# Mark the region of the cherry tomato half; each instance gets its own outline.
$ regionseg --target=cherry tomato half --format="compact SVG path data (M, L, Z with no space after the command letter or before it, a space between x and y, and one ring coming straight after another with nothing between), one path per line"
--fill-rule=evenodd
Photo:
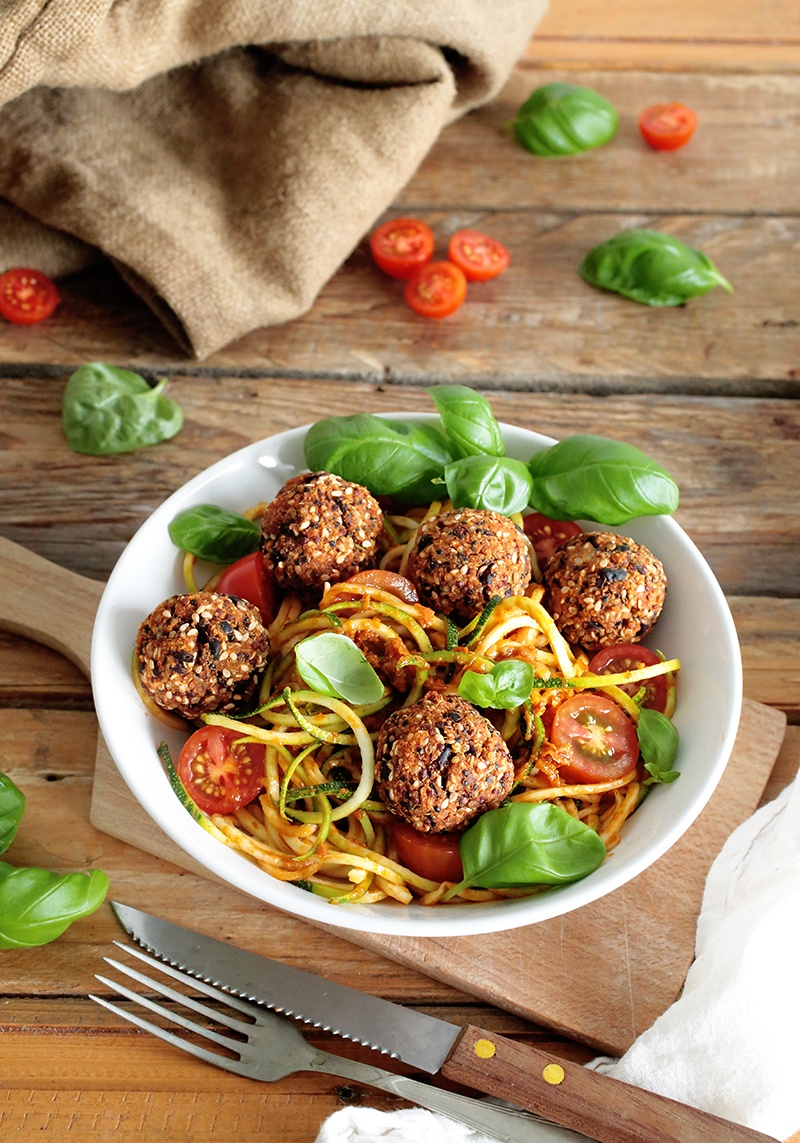
M417 590L410 580L396 572L385 569L370 569L353 574L347 582L361 583L388 591L398 596L408 603L415 604L419 602Z
M460 834L432 834L420 832L402 820L395 818L391 827L400 862L415 873L432 881L462 881L463 872L459 849Z
M45 275L37 270L26 268L13 268L0 275L0 313L8 320L16 324L29 325L38 323L51 315L59 303L60 297L55 284Z
M378 227L370 237L370 247L374 258L381 270L393 277L402 280L408 279L431 259L434 249L434 234L424 222L411 218L399 218L385 223Z
M227 814L253 801L265 787L265 746L258 743L237 743L243 733L226 728L209 725L200 728L192 734L182 748L177 765L177 772L189 795L203 813L210 814Z
M655 665L661 661L656 653L646 648L633 644L618 644L599 651L590 662L587 669L589 674L613 674ZM646 695L643 706L664 713L666 709L668 688L666 675L660 675L651 679L622 685L621 689L633 696L644 686Z
M540 571L552 556L559 545L565 540L581 533L582 529L575 522L552 519L539 513L531 513L523 518L523 529L533 545Z
M646 142L655 150L673 150L684 146L692 136L697 125L697 114L685 105L676 102L656 105L646 108L641 114L639 120L639 129Z
M466 296L467 282L463 271L451 262L445 261L429 262L407 282L404 294L406 301L415 312L423 316L434 318L443 318L452 314L460 307Z
M455 232L451 237L448 248L448 259L460 267L468 281L484 281L492 279L506 269L510 261L510 254L507 248L498 241L478 231L466 229Z
M241 558L230 566L222 573L215 590L220 593L238 596L255 605L260 610L263 624L268 624L274 619L276 611L275 602L275 588L271 575L267 569L261 552L257 551Z
M571 758L559 767L560 774L569 782L582 783L594 783L617 779L632 770L638 760L639 748L636 728L631 720L616 703L600 695L589 693L578 693L565 700L557 709L552 727L552 741L557 746L571 748Z

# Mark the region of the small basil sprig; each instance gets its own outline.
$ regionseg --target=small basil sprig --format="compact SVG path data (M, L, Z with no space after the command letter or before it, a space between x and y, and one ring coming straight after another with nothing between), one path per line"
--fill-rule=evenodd
M178 547L205 561L222 565L227 565L258 549L261 531L255 522L236 512L215 505L201 504L184 510L174 517L168 526L169 536Z
M62 425L70 447L74 452L100 456L128 452L169 439L179 431L183 424L183 413L179 406L163 394L167 381L163 379L153 388L139 374L96 362L79 367L69 378L62 398Z
M108 890L108 876L100 870L92 870L87 873L56 874L47 870L33 867L18 868L0 861L0 948L5 949L34 947L46 944L56 939L75 921L92 913L103 903Z
M679 772L672 768L676 758L679 744L679 734L673 722L661 712L644 707L641 712L637 726L637 733L644 766L650 776L644 782L645 786L657 783L671 783L679 777Z
M540 157L553 157L577 154L607 143L614 137L618 128L618 113L611 103L593 89L555 81L537 88L522 105L511 124L517 139L527 150Z
M534 685L535 676L532 664L519 660L506 660L498 663L487 673L468 671L464 673L458 687L459 696L477 706L496 709L515 709L529 699Z
M471 455L453 462L444 468L444 478L448 494L455 508L465 507L489 510L508 516L521 511L528 505L532 488L531 474L523 462L506 457Z
M532 479L531 508L554 519L587 519L611 526L620 525L635 517L671 513L677 508L679 496L677 485L665 470L632 445L598 436L576 434L535 454L528 465Z
M464 875L463 881L451 893L468 886L487 888L513 888L539 884L560 885L581 879L599 867L606 855L605 845L595 830L552 803L513 802L505 806L485 813L463 834L459 846Z
M323 633L303 639L295 648L297 670L305 683L320 694L342 699L356 706L365 705L378 701L384 695L384 686L374 669L354 642L346 636L334 633Z
M22 817L25 805L25 796L18 788L11 778L4 774L0 773L0 853L4 852L10 845L13 840Z
M440 416L446 435L462 456L477 455L481 456L504 457L506 452L500 426L493 414L489 401L479 393L469 387L457 385L433 386L430 391Z
M639 303L654 306L676 306L685 303L689 298L704 294L717 285L731 293L734 289L705 254L670 235L646 229L634 229L621 232L590 250L579 267L579 273L591 285L618 293Z

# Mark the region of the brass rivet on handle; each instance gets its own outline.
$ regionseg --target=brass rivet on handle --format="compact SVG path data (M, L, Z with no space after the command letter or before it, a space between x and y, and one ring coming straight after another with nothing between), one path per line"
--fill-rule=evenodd
M555 1085L562 1083L565 1078L565 1073L564 1069L560 1064L552 1063L545 1066L542 1075L544 1079L548 1084Z
M496 1047L489 1039L480 1039L475 1042L474 1049L475 1053L479 1058L486 1059L493 1057L496 1053Z

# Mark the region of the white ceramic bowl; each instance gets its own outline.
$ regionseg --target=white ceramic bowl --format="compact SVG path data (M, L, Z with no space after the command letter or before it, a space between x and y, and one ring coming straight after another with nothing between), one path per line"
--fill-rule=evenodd
M155 749L165 739L176 759L184 737L148 714L131 679L131 655L139 623L166 597L185 591L179 554L168 535L168 525L177 512L198 503L212 503L235 510L272 498L289 477L306 468L303 457L304 426L255 443L219 461L171 495L138 530L118 561L101 600L93 633L92 678L95 702L103 736L119 770L133 794L157 825L195 860L242 892L301 917L345 929L405 936L452 936L497 931L524 926L572 911L615 890L649 867L679 839L704 807L720 779L733 746L741 708L741 660L735 628L724 595L703 557L681 528L670 517L650 517L630 522L617 530L646 545L664 564L669 586L666 606L648 644L682 661L675 723L680 733L677 782L654 787L626 826L618 846L599 869L583 880L525 899L431 907L390 903L336 907L302 889L274 879L213 838L194 821L173 794ZM552 439L504 424L503 431L508 455L527 461L537 449L554 443ZM409 419L434 421L434 416L400 414Z

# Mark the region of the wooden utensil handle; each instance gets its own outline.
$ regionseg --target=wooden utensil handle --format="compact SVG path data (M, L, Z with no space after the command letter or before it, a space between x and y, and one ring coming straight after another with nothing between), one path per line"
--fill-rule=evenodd
M705 1143L776 1143L771 1137L551 1055L472 1026L467 1026L440 1072L445 1078L506 1100L558 1124L605 1143L685 1143L689 1140L701 1140Z
M103 584L62 568L3 537L0 537L0 581L4 585L0 597L0 629L21 635L59 651L89 676L91 639L95 613L104 588Z

